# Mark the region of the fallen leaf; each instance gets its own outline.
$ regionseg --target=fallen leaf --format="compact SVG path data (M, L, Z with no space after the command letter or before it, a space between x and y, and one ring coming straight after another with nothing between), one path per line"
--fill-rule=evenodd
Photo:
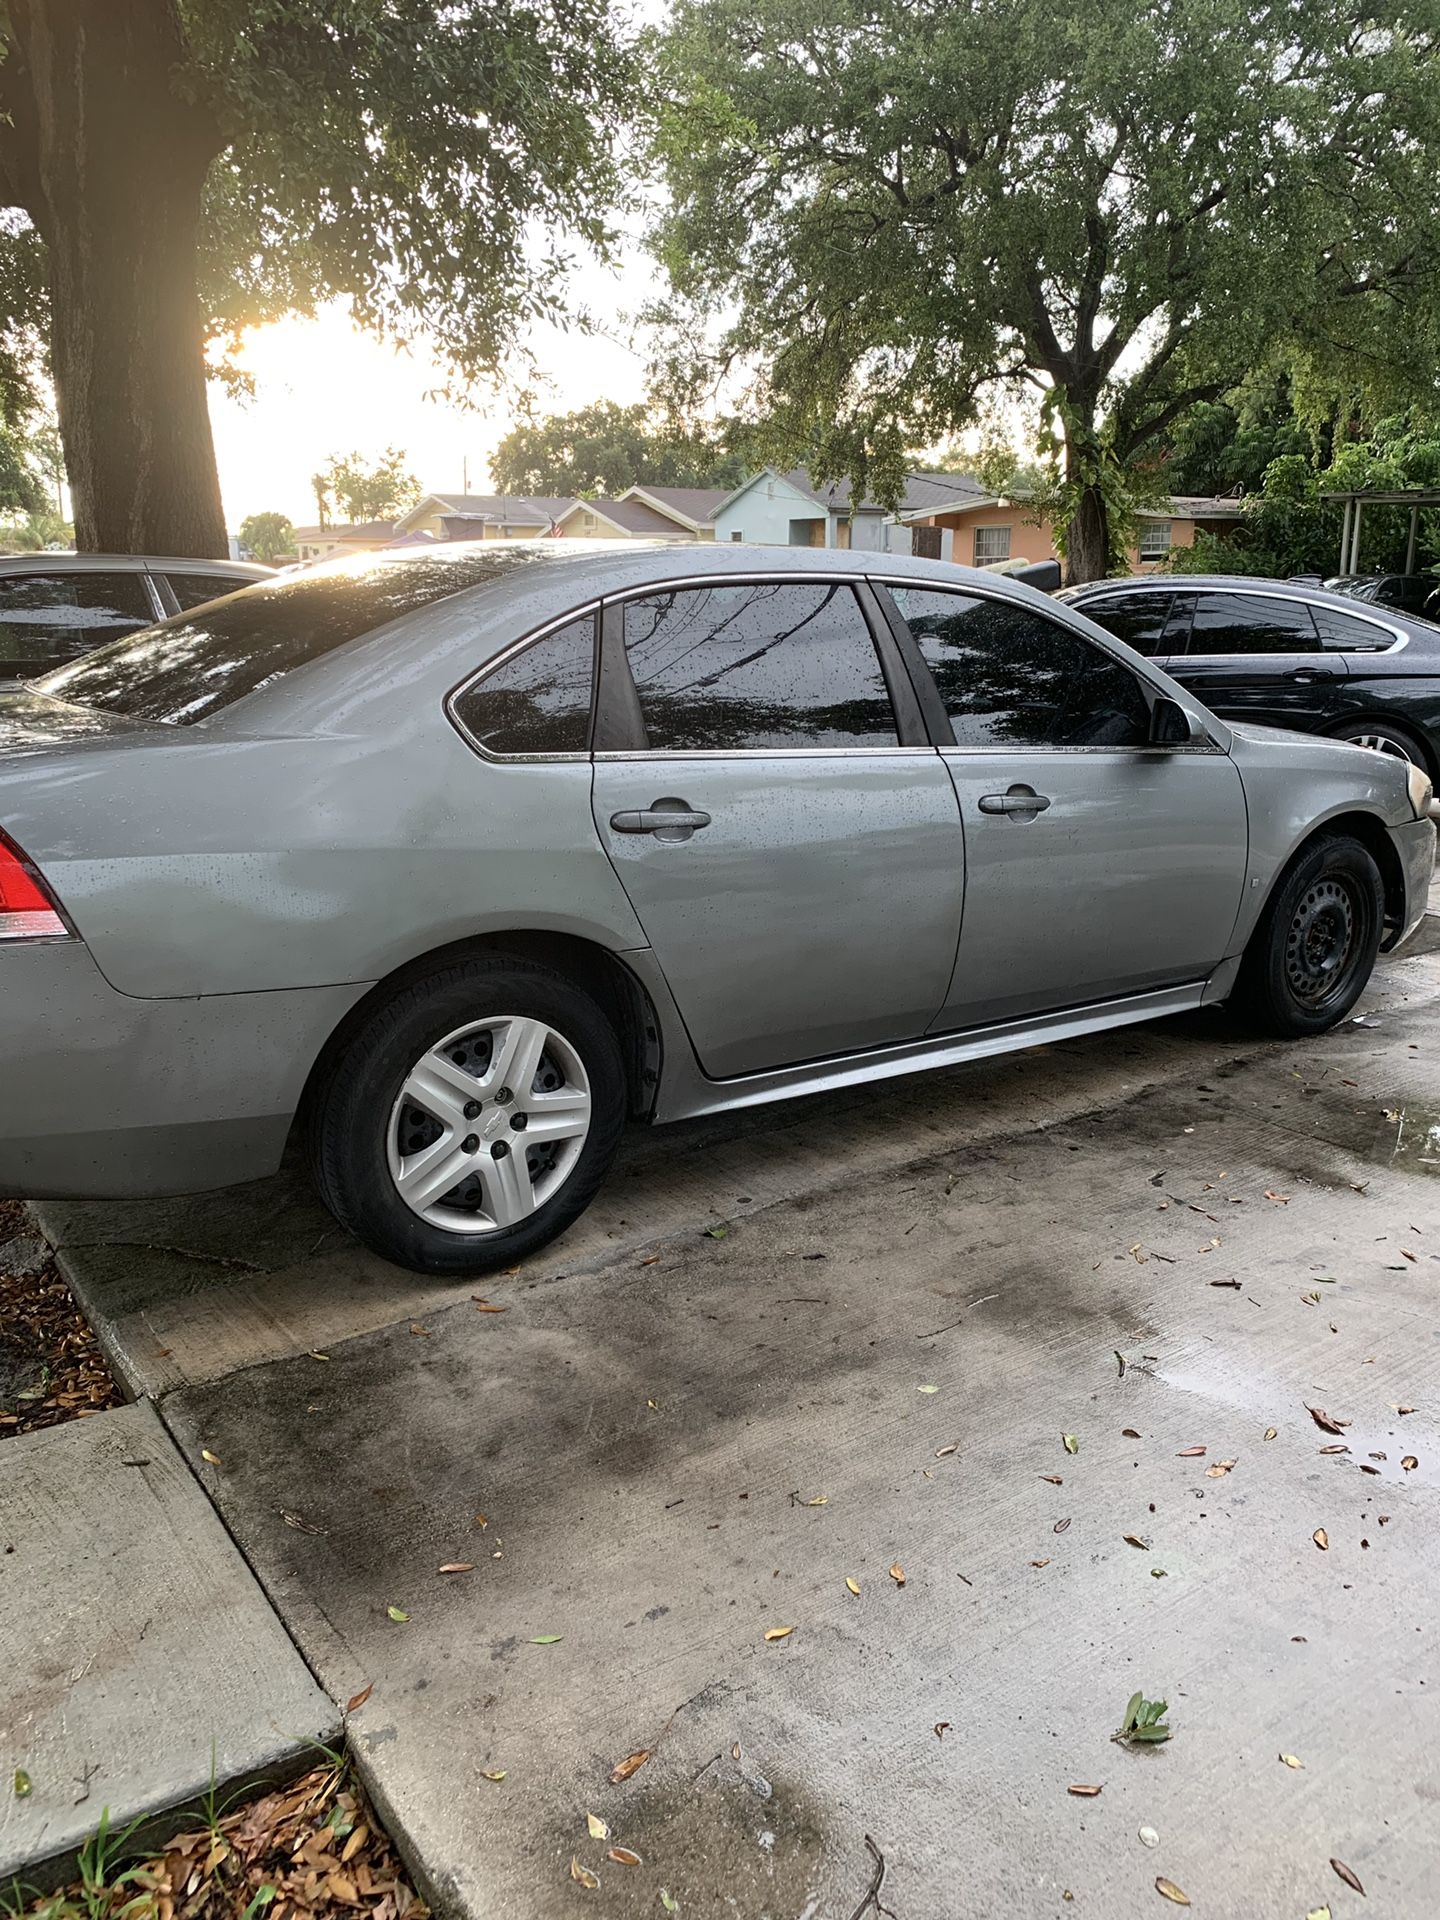
M851 1594L858 1597L860 1593L860 1585L853 1577L847 1576L845 1582L847 1588Z
M1278 1431L1275 1427L1270 1427L1265 1430L1263 1437L1265 1441L1270 1441L1277 1437Z
M503 1782L508 1776L508 1770L501 1768L482 1770L482 1778L493 1783Z
M1050 1564L1049 1558L1031 1560L1031 1567L1037 1569L1042 1569Z
M1347 1444L1342 1442L1334 1442L1321 1447L1318 1451L1321 1455L1339 1455L1348 1454L1350 1450Z
M320 1362L330 1362L330 1354L317 1350L310 1350L308 1357Z
M1203 1457L1207 1451L1206 1445L1195 1445L1180 1451L1177 1457L1184 1458L1190 1458Z
M634 1775L650 1759L653 1749L640 1749L632 1752L626 1756L612 1768L609 1778L611 1785L622 1784Z
M707 1237L718 1240L725 1238L728 1232L728 1228L722 1225L710 1227L704 1230Z
M888 1570L889 1575L899 1588L906 1584L906 1576L903 1567L897 1562L892 1564Z
M922 1384L917 1386L916 1391L925 1395L933 1395L938 1393L939 1389L937 1385L931 1384Z
M1418 1258L1417 1254L1410 1250L1401 1248L1400 1251L1403 1258L1413 1263L1417 1262Z
M17 1798L29 1797L33 1789L33 1784L28 1772L21 1768L15 1768L13 1779L14 1793Z
M811 1508L823 1507L828 1504L828 1495L821 1494L797 1503L803 1506Z
M587 1812L587 1827L590 1838L597 1841L610 1839L610 1830L605 1821L595 1814Z
M408 1612L393 1604L387 1606L387 1616L396 1623L407 1623L410 1618Z
M1328 1534L1324 1528L1319 1528L1313 1533L1312 1537L1315 1544L1322 1551L1328 1551Z
M1155 1882L1156 1889L1161 1895L1175 1904L1188 1907L1192 1904L1187 1894L1177 1884L1160 1875Z
M1126 1543L1143 1550L1148 1549L1150 1542L1137 1534L1126 1533L1123 1538Z
M309 1522L300 1514L284 1509L279 1509L280 1516L285 1523L292 1528L313 1536L325 1537L329 1530Z
M348 1700L346 1709L347 1713L358 1711L366 1703L373 1693L375 1683L371 1682Z
M1151 1572L1151 1577L1156 1579L1168 1577L1165 1569L1156 1567L1152 1567Z
M600 1885L598 1877L587 1868L581 1865L576 1856L572 1856L570 1867L570 1877L578 1884L590 1890L598 1889Z
M1234 1459L1216 1461L1205 1470L1205 1477L1216 1479L1227 1476L1238 1462Z
M1073 1455L1077 1454L1079 1450L1079 1437L1072 1433L1062 1434L1062 1442L1067 1453Z
M1240 1280L1234 1277L1219 1279L1213 1279L1208 1283L1212 1288L1216 1288L1240 1290L1241 1284Z
M1282 1752L1277 1757L1288 1767L1295 1770L1304 1770L1304 1763L1295 1755Z
M1126 1370L1126 1363L1122 1354L1117 1350L1112 1350L1114 1356L1117 1362L1118 1373L1117 1377L1123 1378Z
M1358 1877L1350 1867L1337 1858L1331 1857L1329 1864L1341 1880L1354 1891L1364 1896L1365 1891Z
M497 1314L508 1311L508 1306L491 1303L478 1297L473 1297L477 1312Z
M1416 1470L1419 1464L1417 1456L1411 1455L1407 1455L1402 1458L1401 1465L1403 1470L1408 1472Z
M431 1330L421 1323L413 1322L408 1329L413 1337L432 1337Z
M1268 1201L1284 1205L1289 1203L1290 1196L1284 1195L1274 1190L1266 1189L1263 1196Z
M1068 1794L1078 1797L1097 1797L1104 1790L1101 1784L1070 1784L1067 1789Z
M942 1740L945 1732L952 1729L952 1723L945 1721L935 1723L933 1730L937 1738Z
M1051 1530L1055 1533L1060 1534L1067 1530L1071 1526L1071 1521L1069 1517L1065 1517L1056 1522Z
M202 1448L201 1453L202 1460L210 1464L218 1466L223 1464L219 1457L207 1448Z
M1353 1424L1350 1420L1338 1420L1332 1416L1326 1410L1306 1405L1315 1423L1323 1430L1334 1435L1342 1435L1345 1430Z
M631 1849L621 1846L614 1846L607 1851L606 1858L621 1865L630 1866L638 1866L642 1864L641 1857Z
M557 1634L548 1634L531 1637L530 1644L541 1646L547 1646L559 1643L563 1639L563 1635Z
M1332 1920L1331 1910L1328 1904L1308 1911L1304 1920Z
M446 1575L475 1571L475 1563L463 1562L443 1563L438 1569L439 1574Z
M789 1637L796 1629L792 1626L773 1627L765 1631L764 1638L766 1642L774 1642L781 1641Z
M1041 1475L1040 1478L1046 1483L1058 1486L1063 1484L1063 1480L1061 1476L1055 1475Z
M1139 1431L1129 1427L1121 1429L1122 1437L1133 1439L1138 1439L1142 1437Z
M658 1892L662 1908L667 1913L673 1914L679 1911L679 1903L670 1893L667 1888L661 1887Z
M958 1442L936 1449L934 1457L938 1459L947 1457L954 1454L958 1449Z

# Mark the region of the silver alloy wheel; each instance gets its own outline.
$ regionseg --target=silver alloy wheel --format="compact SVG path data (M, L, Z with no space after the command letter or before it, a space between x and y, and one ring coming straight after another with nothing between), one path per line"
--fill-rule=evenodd
M589 1080L578 1052L560 1032L535 1017L499 1014L454 1030L421 1056L408 1073L391 1110L387 1132L387 1164L401 1200L427 1224L455 1234L486 1234L514 1227L530 1217L560 1189L576 1164L589 1131L592 1107Z
M1369 731L1348 737L1349 743L1368 748L1386 755L1399 758L1408 763L1414 763L1414 756L1407 743L1394 735L1384 731Z

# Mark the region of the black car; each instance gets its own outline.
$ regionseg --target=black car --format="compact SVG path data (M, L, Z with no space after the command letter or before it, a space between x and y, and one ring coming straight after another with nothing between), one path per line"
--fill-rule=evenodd
M1351 574L1328 577L1318 584L1347 596L1401 612L1433 618L1440 599L1440 588L1433 574Z
M1163 668L1221 717L1326 734L1411 760L1440 778L1440 625L1316 586L1246 577L1154 576L1089 583L1058 596Z

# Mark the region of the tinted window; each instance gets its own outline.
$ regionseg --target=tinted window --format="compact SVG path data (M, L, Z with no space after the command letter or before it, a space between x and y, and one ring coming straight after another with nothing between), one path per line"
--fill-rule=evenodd
M238 590L253 583L245 579L231 576L187 573L167 573L165 578L181 610L185 611L213 599Z
M1149 704L1136 675L1086 640L1018 605L943 590L894 588L893 595L934 677L960 746L1134 746L1149 739Z
M874 645L850 587L774 583L677 590L626 603L625 642L651 749L694 751L893 746L898 742L895 721Z
M144 575L139 572L56 571L0 575L0 669L21 676L46 672L59 664L152 623L155 614Z
M1323 645L1329 648L1370 652L1387 649L1394 644L1394 635L1371 622L1359 619L1330 607L1315 603L1310 609Z
M1076 608L1140 653L1149 656L1166 651L1161 643L1174 595L1168 592L1158 591L1107 596L1093 600L1081 599Z
M489 752L505 755L582 754L588 751L596 621L591 614L549 634L502 663L454 702L456 715L476 741Z
M1190 654L1269 654L1317 651L1319 645L1307 604L1271 596L1237 593L1199 594L1191 624Z
M173 617L44 678L42 690L66 701L149 720L186 725L203 719L265 684L382 626L486 580L547 560L543 550L562 543L536 541L495 546L490 552L440 553L399 560L369 556L316 568Z

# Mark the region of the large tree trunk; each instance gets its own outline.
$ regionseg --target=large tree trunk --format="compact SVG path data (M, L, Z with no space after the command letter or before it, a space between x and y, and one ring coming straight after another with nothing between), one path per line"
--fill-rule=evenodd
M5 63L4 101L16 125L3 153L12 191L30 213L45 240L52 301L52 351L59 417L80 550L223 556L226 538L207 404L196 261L201 196L208 165L222 143L211 116L174 90L186 51L172 0L11 0L12 51Z
M1108 570L1109 548L1109 526L1107 505L1099 487L1089 483L1082 488L1076 510L1066 531L1065 585L1077 585L1104 578Z

